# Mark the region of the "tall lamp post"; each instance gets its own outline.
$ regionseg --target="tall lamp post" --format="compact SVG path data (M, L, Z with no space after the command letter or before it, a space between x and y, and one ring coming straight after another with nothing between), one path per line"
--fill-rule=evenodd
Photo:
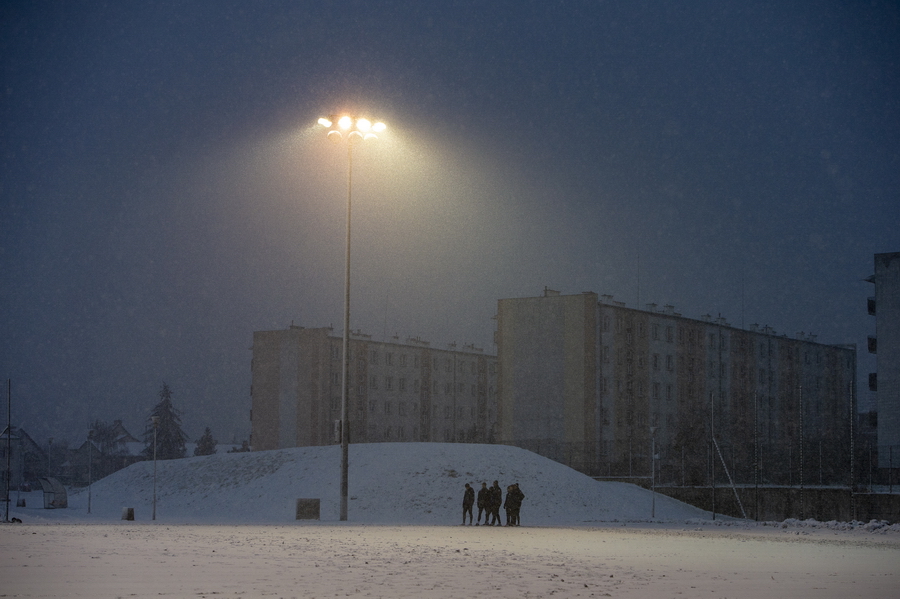
M349 459L349 371L350 295L351 235L352 191L352 156L353 146L360 141L378 138L376 134L386 128L382 122L373 123L369 119L345 115L319 118L318 123L327 129L327 137L337 144L346 138L348 151L346 242L344 309L342 351L342 376L340 434L341 448L341 476L340 521L348 520L348 481Z
M655 465L656 461L655 440L655 433L658 427L652 426L650 427L651 441L651 485L652 497L651 518L655 518Z
M156 494L157 472L157 436L159 420L159 416L152 416L151 419L154 432L153 461L154 464L153 469L153 486L152 509L152 520L156 521Z
M94 430L90 429L88 433L89 462L89 479L87 513L90 514L91 512L92 486L92 450L93 444Z

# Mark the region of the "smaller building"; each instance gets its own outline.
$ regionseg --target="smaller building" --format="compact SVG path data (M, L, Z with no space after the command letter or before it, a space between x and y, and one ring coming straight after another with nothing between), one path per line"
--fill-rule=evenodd
M6 489L7 463L7 455L9 455L9 463L10 489L19 489L26 486L37 486L39 477L46 475L47 469L47 454L25 431L20 428L13 426L11 432L5 429L0 437L0 467L4 471L0 493L5 493Z
M875 393L877 409L877 427L878 467L883 468L900 468L900 252L878 254L874 255L874 274L866 280L875 285L875 295L868 298L868 312L875 317L876 335L869 337L868 346L870 353L876 354L877 372L869 374L869 389Z
M358 331L351 334L348 378L350 439L351 443L416 441L485 443L494 442L496 432L496 358L473 345L437 347L419 337L402 340L396 336L386 341L377 341ZM251 435L251 446L254 451L337 443L335 423L341 419L342 387L342 337L334 334L331 328L307 328L291 325L288 329L255 332L253 337Z

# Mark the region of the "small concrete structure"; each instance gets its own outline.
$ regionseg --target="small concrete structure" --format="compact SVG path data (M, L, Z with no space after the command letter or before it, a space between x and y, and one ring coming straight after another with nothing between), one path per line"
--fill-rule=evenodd
M316 498L298 498L296 501L296 520L320 520L320 499Z
M134 507L122 507L122 515L121 520L134 521Z

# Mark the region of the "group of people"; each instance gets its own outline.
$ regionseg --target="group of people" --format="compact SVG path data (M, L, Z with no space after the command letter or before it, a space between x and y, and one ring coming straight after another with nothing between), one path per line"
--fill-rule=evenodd
M504 508L506 512L506 526L516 526L520 525L519 514L524 494L517 483L507 486L505 502L500 484L495 480L492 487L488 487L486 482L482 482L482 488L478 491L477 499L478 514L474 525L501 526L500 507ZM476 504L476 497L475 490L466 482L463 500L463 525L466 525L466 518L468 514L468 524L472 526L473 516L473 508ZM484 523L481 524L482 513L484 516Z

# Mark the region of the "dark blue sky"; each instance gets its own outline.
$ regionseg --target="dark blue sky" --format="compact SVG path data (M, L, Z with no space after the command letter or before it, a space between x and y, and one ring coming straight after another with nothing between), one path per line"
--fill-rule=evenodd
M0 9L2 158L0 180L0 366L13 383L14 419L35 436L80 440L92 419L121 420L139 434L163 380L169 383L192 439L208 424L220 441L247 438L252 331L296 325L341 327L346 155L312 126L318 116L347 108L385 119L389 133L356 152L352 326L380 337L420 335L436 344L474 342L490 352L497 298L538 295L545 285L567 293L598 291L630 304L673 304L684 316L723 315L734 325L769 324L780 333L815 332L824 343L863 343L874 327L865 310L874 253L900 250L900 10L895 2L764 3L722 0L707 2L333 2L6 2ZM874 366L861 351L860 373Z

